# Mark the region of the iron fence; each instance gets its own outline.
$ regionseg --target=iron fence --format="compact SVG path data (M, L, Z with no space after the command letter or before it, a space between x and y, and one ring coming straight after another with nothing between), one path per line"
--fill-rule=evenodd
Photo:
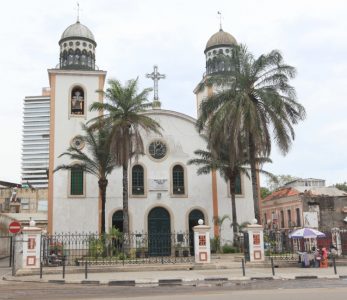
M264 230L264 247L265 255L269 257L275 258L277 260L298 260L298 256L297 252L298 250L297 246L292 239L289 238L289 232L284 230L283 231L277 230Z
M177 263L192 262L194 258L191 254L194 252L192 241L189 233L162 233L154 234L142 233L118 234L114 235L108 234L102 236L98 234L90 233L63 233L65 234L42 235L41 242L41 260L44 266L58 266L62 265L71 266L83 266L86 262L90 265L140 264L153 263Z
M332 229L328 229L320 228L320 231L325 234L325 238L309 239L292 239L289 237L291 230L264 230L264 247L266 256L275 258L278 260L294 260L299 259L298 252L311 252L314 247L319 249L326 248L329 252L333 248L340 249L339 257L347 257L347 229L339 229L338 232L339 240L337 241L332 232ZM339 243L339 246L336 244Z

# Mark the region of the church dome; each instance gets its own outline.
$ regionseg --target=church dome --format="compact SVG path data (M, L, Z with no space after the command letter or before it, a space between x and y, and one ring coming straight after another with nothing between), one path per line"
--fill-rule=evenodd
M94 35L88 27L82 24L78 21L77 22L67 27L63 33L61 37L61 38L60 42L67 39L76 38L82 38L90 40L94 42L95 43Z
M82 24L77 19L77 22L67 27L63 33L59 41L60 51L60 61L59 65L61 69L84 70L95 70L95 49L97 45L95 41L94 36L90 29L86 26Z
M224 32L221 28L219 31L211 36L208 41L205 48L205 53L210 50L214 48L219 48L219 47L236 45L237 43L236 39L230 34L226 32Z

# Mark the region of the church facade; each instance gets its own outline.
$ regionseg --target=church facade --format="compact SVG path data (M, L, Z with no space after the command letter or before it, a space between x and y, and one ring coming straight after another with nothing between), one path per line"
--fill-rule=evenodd
M197 176L197 166L187 164L188 160L195 157L194 151L198 149L206 149L206 142L197 131L195 127L195 119L179 112L156 108L144 112L160 123L163 135L149 134L142 135L147 152L136 161L131 161L129 167L129 223L131 232L189 232L199 219L203 219L206 224L211 225L211 233L212 237L218 234L218 227L213 224L213 217L232 216L231 200L227 182L217 173ZM78 161L71 161L66 157L58 157L71 145L84 149L81 124L87 122L100 113L87 110L90 104L96 101L103 102L102 95L96 91L105 89L106 71L98 70L95 65L96 43L93 33L85 26L78 21L64 31L59 42L60 48L60 62L57 68L48 70L50 89L49 179L48 188L48 229L49 233L78 232L98 232L100 228L100 220L101 202L98 191L98 178L78 170L52 172L60 164L78 164ZM113 226L122 231L122 171L119 167L108 178L106 209L106 232ZM231 35L221 30L210 38L205 49L207 76L221 68L228 68L228 66L213 63L216 55L229 55L232 44L237 42ZM243 174L240 178L236 199L238 223L252 220L254 216L251 181ZM214 92L213 87L203 89L203 80L195 90L197 107L206 96ZM231 221L227 220L222 225L221 239L226 243L232 241Z

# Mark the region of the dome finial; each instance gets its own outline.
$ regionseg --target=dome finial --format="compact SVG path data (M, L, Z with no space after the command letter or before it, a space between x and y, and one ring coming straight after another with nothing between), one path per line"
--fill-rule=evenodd
M80 6L78 1L77 3L77 23L81 22L80 21L79 19L80 13Z
M220 23L220 31L224 31L222 29L222 14L219 10L217 13L219 15Z

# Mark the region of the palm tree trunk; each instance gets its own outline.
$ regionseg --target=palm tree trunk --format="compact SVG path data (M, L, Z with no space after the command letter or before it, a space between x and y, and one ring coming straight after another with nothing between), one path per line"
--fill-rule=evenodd
M104 178L101 178L98 182L99 188L99 192L101 196L102 207L101 220L101 234L104 235L106 231L105 226L105 211L106 197L106 193L108 182L108 180Z
M123 164L123 232L125 235L126 237L129 233L129 222L128 203L128 162L127 162Z
M258 191L258 187L256 169L256 158L255 160L256 151L254 143L252 134L249 134L249 156L251 171L252 190L253 194L254 214L258 222L259 225L260 223L260 211L259 206Z
M234 174L229 178L230 190L231 197L232 215L232 221L233 231L233 235L234 245L235 243L235 242L238 230L237 229L237 215L236 208L235 189L235 180L236 176Z

